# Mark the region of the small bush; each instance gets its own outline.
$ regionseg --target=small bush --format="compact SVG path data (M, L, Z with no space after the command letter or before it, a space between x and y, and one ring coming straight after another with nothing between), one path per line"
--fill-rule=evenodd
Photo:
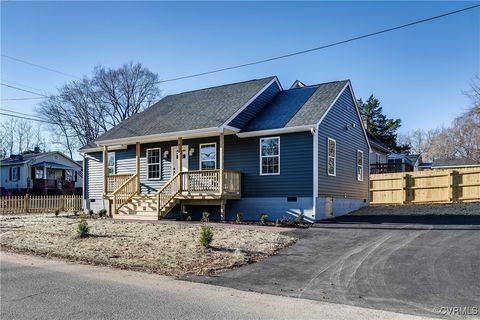
M243 212L238 212L236 215L236 223L240 223L243 222L243 214L244 216Z
M106 209L102 209L98 211L98 216L101 218L107 215L107 211Z
M58 209L57 208L54 212L55 216L58 217L60 213L60 210Z
M78 224L77 225L77 232L81 238L84 238L88 236L89 232L89 228L87 220L85 218L81 218Z
M202 214L202 221L205 222L209 222L209 219L210 213L206 211L205 210Z
M185 211L181 212L181 220L184 221L190 221L191 219L191 217L188 211Z
M213 240L213 232L211 228L211 227L204 225L201 226L200 235L200 243L204 248L208 248Z
M260 216L260 220L262 224L266 224L266 223L268 220L268 215L266 214L261 214Z
M90 209L89 208L88 213L89 217L92 218L94 214L94 210Z
M295 222L299 224L303 224L304 222L304 215L305 214L301 213L296 217Z

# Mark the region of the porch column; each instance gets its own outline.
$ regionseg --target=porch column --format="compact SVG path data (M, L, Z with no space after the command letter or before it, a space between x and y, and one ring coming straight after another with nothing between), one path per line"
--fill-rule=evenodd
M220 190L220 195L223 196L224 190L224 134L223 129L220 134L220 142L219 146L220 150L220 158L219 156L220 164L219 180ZM220 216L221 214L221 221L225 221L225 201L223 198L221 201Z
M223 181L224 179L224 134L223 130L220 134L220 138L219 151L220 155L219 156L220 168L219 166L220 171L219 176L220 194L223 195L224 187Z
M108 185L107 187L108 181L108 147L105 145L103 148L103 161L104 177L103 181L104 197L108 192Z
M180 173L179 190L181 193L183 190L183 178L181 174L181 173L183 170L183 142L182 137L179 137L178 140L178 172Z
M43 193L44 195L47 194L47 172L46 165L44 165L43 170L43 177L44 179L43 183L44 183L43 189Z
M136 142L136 172L137 176L136 181L137 179L137 185L136 190L139 195L141 190L140 187L140 143L138 142ZM161 158L161 155L160 156Z

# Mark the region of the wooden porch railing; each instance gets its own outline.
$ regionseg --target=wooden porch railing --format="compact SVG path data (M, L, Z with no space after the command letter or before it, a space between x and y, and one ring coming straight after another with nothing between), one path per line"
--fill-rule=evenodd
M191 171L181 172L183 185L182 191L194 193L197 192L213 192L222 194L227 193L240 194L241 184L241 175L240 171L230 170L223 170L223 189L220 185L220 170L203 170L201 171Z
M137 186L137 174L133 174L135 175L130 176L126 181L115 190L111 193L113 200L112 204L113 206L113 213L117 213L118 209L129 201L132 197L138 193Z
M123 173L121 174L116 174L107 176L107 186L106 193L109 194L113 193L116 190L121 186L134 175L136 176L136 174L132 173Z
M176 173L156 194L157 198L157 213L159 214L162 209L166 207L171 200L180 192L181 172Z

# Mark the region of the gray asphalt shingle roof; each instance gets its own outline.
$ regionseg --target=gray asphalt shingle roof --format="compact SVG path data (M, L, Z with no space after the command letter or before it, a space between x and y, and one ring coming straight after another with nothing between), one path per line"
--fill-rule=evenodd
M142 136L198 129L216 127L220 127L233 115L262 89L266 85L276 77L270 77L225 85L198 90L167 96L142 112L132 116L99 137L96 141L125 138L135 136Z
M460 159L438 159L434 160L432 164L432 168L439 167L453 167L472 166L476 166L474 165L480 166L480 163L476 161L469 159L464 158Z

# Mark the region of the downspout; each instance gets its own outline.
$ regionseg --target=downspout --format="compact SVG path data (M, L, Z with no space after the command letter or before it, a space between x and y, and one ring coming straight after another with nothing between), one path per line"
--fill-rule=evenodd
M313 212L312 217L315 222L316 219L317 208L318 186L318 133L319 125L317 124L313 129L312 127L313 143Z

